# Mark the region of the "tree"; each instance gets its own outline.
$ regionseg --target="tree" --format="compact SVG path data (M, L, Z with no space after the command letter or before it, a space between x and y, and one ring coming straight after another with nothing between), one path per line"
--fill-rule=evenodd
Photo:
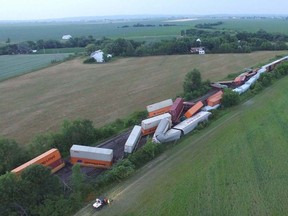
M135 50L131 42L122 38L118 38L109 45L108 44L105 48L107 49L105 50L107 53L111 53L115 56L129 56L133 55Z
M0 138L0 175L4 174L5 172L9 171L18 166L26 160L24 159L27 159L25 150L20 148L17 142L13 140L8 139Z
M184 95L185 99L188 100L198 97L204 94L210 89L209 84L210 86L210 82L208 80L204 82L202 82L200 71L196 69L193 69L193 70L186 74L183 85Z
M81 190L82 190L84 186L84 182L85 178L83 174L81 172L81 168L80 164L75 164L72 168L72 175L71 180L73 192L81 192Z
M197 69L193 69L192 71L186 74L185 79L183 85L184 92L191 92L195 90L196 90L201 87L202 81L200 71Z
M22 205L22 200L26 198L22 195L22 189L19 178L17 178L15 174L11 173L7 173L7 174L0 176L0 201L1 199L0 206L0 215L28 215L28 209Z
M95 140L95 129L93 126L93 122L89 120L79 120L71 121L65 120L62 125L62 126L61 130L63 139L61 143L58 143L56 147L60 150L61 148L61 152L68 152L72 145L76 143L81 144L92 145Z
M97 50L97 48L95 44L88 44L85 48L86 53L89 55L93 52Z
M260 82L263 87L267 87L271 85L272 83L272 74L268 73L262 73L259 78L258 81L259 82Z
M10 44L11 40L9 37L8 37L6 41L7 44Z
M222 99L222 105L225 107L230 107L236 105L240 103L240 95L236 92L235 92L230 89L224 89L224 93Z
M30 210L42 203L46 198L60 195L62 191L62 186L60 181L57 176L51 175L50 169L44 166L38 164L34 164L26 168L21 174L21 182L23 190L23 195L22 195L25 200L21 201L26 204L29 208Z

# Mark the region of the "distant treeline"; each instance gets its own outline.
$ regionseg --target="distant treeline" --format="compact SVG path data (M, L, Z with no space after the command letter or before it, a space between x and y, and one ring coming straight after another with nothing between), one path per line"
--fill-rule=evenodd
M224 23L221 21L213 23L196 24L195 27L198 28L211 29L215 26L221 25Z
M190 53L191 48L200 46L205 48L206 53L249 53L253 51L270 50L287 50L288 35L277 33L269 33L263 30L260 30L255 33L243 32L214 31L201 29L189 29L180 31L181 37L153 42L137 41L120 38L116 39L112 39L104 37L101 39L96 39L92 36L71 38L65 41L53 40L44 41L44 40L22 42L18 44L7 44L6 46L0 47L0 55L19 54L31 53L33 50L57 48L89 47L94 46L94 51L99 49L114 56L142 56L161 55L184 54Z
M161 24L157 25L153 24L144 24L138 23L131 26L127 25L125 25L121 26L121 28L137 27L159 27L157 26L161 27L164 27L177 26L176 24Z

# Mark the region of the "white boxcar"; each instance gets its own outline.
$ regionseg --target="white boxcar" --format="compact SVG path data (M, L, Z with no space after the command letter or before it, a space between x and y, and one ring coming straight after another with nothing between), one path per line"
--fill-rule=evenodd
M173 103L172 99L168 99L154 104L149 105L146 107L148 112L149 112L149 113L154 111L157 110L170 106L174 105L173 104Z
M113 151L112 149L102 148L93 147L80 145L73 145L70 149L70 156L74 158L80 158L87 159L104 161L108 161L109 162L113 160Z
M172 128L174 129L181 130L183 133L185 135L192 131L198 124L199 123L203 121L208 120L209 115L211 115L211 113L209 112L201 111L192 117L185 120L174 127Z
M155 131L154 135L157 135L161 133L165 133L171 128L172 122L167 118L163 118L160 122L158 126L157 127L156 131Z
M173 141L180 139L181 135L181 131L179 130L173 129L173 128L169 130L164 134L164 133L158 135L154 138L153 142L158 143L163 143Z
M146 119L141 122L141 126L143 130L146 130L157 127L161 120L165 118L169 119L170 121L171 119L171 115L168 113L166 113L164 114L150 118Z
M141 136L141 126L135 125L128 138L125 144L124 148L124 152L127 153L132 153Z
M254 76L249 79L246 83L246 84L250 84L251 85L255 83L259 77L259 76L254 75Z
M166 118L162 119L157 127L157 128L153 136L152 141L153 142L159 143L156 138L156 136L161 135L159 134L164 134L170 129L171 125L172 124L170 120Z
M218 104L214 106L206 106L201 109L203 111L208 111L216 109L221 106L219 105L221 104Z
M261 74L262 73L266 72L266 67L264 66L262 67L260 67L262 68L258 70L257 73Z

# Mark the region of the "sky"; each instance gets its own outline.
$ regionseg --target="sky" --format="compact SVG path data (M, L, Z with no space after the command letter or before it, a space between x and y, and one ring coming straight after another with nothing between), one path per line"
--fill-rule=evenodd
M206 15L229 14L277 14L285 15L288 14L288 0L213 0L0 0L0 20L31 20L60 18L71 17L94 16L128 15Z

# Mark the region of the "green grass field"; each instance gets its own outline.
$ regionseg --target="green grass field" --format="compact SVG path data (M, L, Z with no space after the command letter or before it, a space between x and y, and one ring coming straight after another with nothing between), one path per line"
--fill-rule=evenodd
M225 23L216 28L227 30L229 29L253 32L263 29L269 32L279 32L287 34L288 32L287 25L288 21L279 19L270 19L204 19L182 22L178 22L171 20L160 19L140 20L105 22L85 22L65 23L61 22L41 23L42 22L34 23L20 23L8 24L0 23L0 44L4 45L9 37L12 43L16 43L22 41L26 41L30 40L35 41L42 39L44 40L53 39L60 40L64 34L69 34L75 37L87 36L92 35L94 38L99 39L103 37L116 38L122 37L123 38L145 41L158 41L162 39L168 39L172 37L179 37L181 30L184 30L194 28L195 24L202 23L213 23L218 21L222 21ZM131 26L138 23L155 25L158 27L122 28L122 26L127 25ZM163 27L159 27L159 24L167 24L165 23L174 24L177 26Z
M288 176L288 147L287 143L288 137L288 112L286 108L288 104L286 89L288 78L284 78L260 94L234 109L223 117L214 122L206 129L191 136L186 137L173 148L145 167L137 174L124 183L117 186L105 195L115 200L112 204L97 213L92 209L91 204L77 214L82 216L95 215L124 215L128 216L151 215L222 215L235 215L287 215L288 190L287 186Z
M228 30L233 29L231 30L236 30L250 32L256 32L261 29L262 29L268 32L275 33L279 33L288 34L288 27L287 29L288 24L288 20L280 19L251 19L231 19L227 20L220 20L218 21L223 21L223 25L220 25L216 27L219 29Z
M119 38L119 37L142 40L142 42L146 38L150 39L149 40L169 37L181 36L180 35L181 30L191 27L191 23L180 23L176 26L168 27L159 27L160 24L166 24L161 20L153 20L149 21L141 20L135 20L133 21L104 23L94 22L87 22L65 23L28 23L6 24L0 24L0 43L5 43L9 37L12 44L21 41L25 41L29 40L36 41L41 39L45 40L52 39L60 40L64 34L69 34L75 37L87 36L92 35L94 38L99 39L103 37L115 38ZM127 25L131 26L138 23L145 24L153 24L158 26L158 27L132 28L122 28L122 26Z
M63 53L59 54L60 53L54 53L56 54L34 55L12 55L0 56L0 81L2 81L9 78L21 75L46 67L52 64L52 62L58 61L62 61L63 59L68 57L71 54L67 53Z
M85 48L79 47L75 47L77 48L58 48L46 49L42 49L37 51L37 54L56 54L65 53L63 54L72 53L70 54L75 53L81 53L85 52Z

